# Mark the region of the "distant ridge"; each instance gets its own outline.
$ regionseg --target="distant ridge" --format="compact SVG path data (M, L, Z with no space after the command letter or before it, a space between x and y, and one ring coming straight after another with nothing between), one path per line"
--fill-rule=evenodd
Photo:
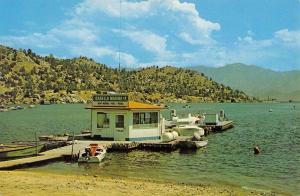
M198 71L205 74L207 76L220 83L231 86L232 88L241 90L252 96L256 96L264 99L273 98L282 101L295 100L300 101L300 71L297 70L293 71L279 72L259 67L255 65L247 65L239 63L234 64L230 64L223 67L213 68L214 67L201 66L189 67L190 69Z
M252 98L247 95L243 92L218 83L195 71L168 66L162 68L155 66L134 70L111 68L103 64L97 63L93 59L81 56L81 57L69 59L62 59L56 58L52 55L46 56L41 56L35 53L30 49L25 50L23 49L15 50L15 49L0 45L0 104L21 103L42 103L46 102L60 103L65 102L69 103L86 102L91 98L91 94L98 92L105 91L126 92L134 100L144 102L164 103L173 102L241 102L252 101Z

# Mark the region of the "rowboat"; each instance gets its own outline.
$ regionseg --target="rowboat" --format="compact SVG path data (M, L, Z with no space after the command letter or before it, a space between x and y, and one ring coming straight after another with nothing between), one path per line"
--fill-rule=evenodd
M24 144L0 144L0 160L2 160L14 158L29 156L35 155L39 152L40 152L44 145L45 144L41 144L37 146L36 145Z
M39 140L42 141L68 141L69 136L67 135L61 135L63 136L55 135L41 135L43 136L39 136Z
M81 155L78 160L78 163L100 163L103 159L104 158L106 153L106 149L102 147L97 144L89 144L91 145L85 148L85 152L81 154Z

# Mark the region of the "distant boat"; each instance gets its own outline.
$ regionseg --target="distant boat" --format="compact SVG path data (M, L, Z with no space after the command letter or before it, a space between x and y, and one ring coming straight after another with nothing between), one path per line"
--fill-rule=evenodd
M273 112L273 110L271 109L269 109L269 112Z
M187 103L184 107L183 105L183 108L188 108L192 107L188 104Z
M34 105L29 105L29 108L34 108L36 106Z
M0 108L0 112L7 112L9 110L5 108Z
M17 111L18 110L25 109L23 107L18 105L19 106L16 106Z
M104 158L106 154L106 149L102 147L101 147L97 144L89 144L91 145L85 148L85 152L82 154L81 155L78 160L78 163L100 163Z
M4 160L8 159L21 157L30 156L36 155L36 153L41 151L41 150L44 146L44 144L41 144L36 147L36 145L17 144L1 144L0 147L0 160Z

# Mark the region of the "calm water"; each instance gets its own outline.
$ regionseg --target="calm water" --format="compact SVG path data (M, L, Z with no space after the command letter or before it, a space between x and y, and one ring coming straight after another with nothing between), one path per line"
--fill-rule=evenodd
M134 178L153 178L157 180L192 183L221 183L256 189L271 190L294 194L300 194L300 111L300 104L192 104L190 109L183 109L181 105L173 105L172 108L177 108L177 113L197 113L225 110L227 117L235 121L235 128L222 133L214 134L208 136L209 143L207 147L196 152L180 152L164 153L135 151L128 153L109 153L104 162L99 165L89 167L59 162L36 168L32 168L28 170L40 170L64 173L86 173L113 176L124 176ZM78 132L89 127L89 111L83 109L84 105L53 105L49 106L39 106L33 109L0 113L0 143L19 139L34 140L34 132L43 133L63 133L71 130ZM252 149L253 145L259 145L263 153L254 156ZM296 105L296 110L292 110L292 105ZM268 112L271 107L274 112ZM167 110L164 115L169 116Z

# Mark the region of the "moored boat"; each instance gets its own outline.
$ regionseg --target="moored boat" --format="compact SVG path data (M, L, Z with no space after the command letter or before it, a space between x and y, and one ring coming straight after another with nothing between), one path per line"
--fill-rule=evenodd
M32 104L27 107L29 108L34 108L35 106L36 105L32 105Z
M37 146L36 145L26 144L1 144L0 147L0 160L4 160L9 159L21 157L30 156L36 155L36 153L40 152L44 145L45 144L41 144Z
M89 144L91 145L85 148L85 152L81 154L78 160L78 163L100 163L103 159L104 158L106 153L106 149L105 148L100 146L97 144Z
M179 146L180 149L196 149L204 147L208 144L208 141L207 140L203 141L196 141L186 140L184 141L180 141Z
M178 132L180 136L193 136L195 132L196 133L199 133L200 136L203 136L205 132L204 133L204 129L195 125L180 125L177 127L173 129Z
M66 134L61 136L57 135L45 135L39 136L39 140L42 141L67 141L69 137L70 136Z

